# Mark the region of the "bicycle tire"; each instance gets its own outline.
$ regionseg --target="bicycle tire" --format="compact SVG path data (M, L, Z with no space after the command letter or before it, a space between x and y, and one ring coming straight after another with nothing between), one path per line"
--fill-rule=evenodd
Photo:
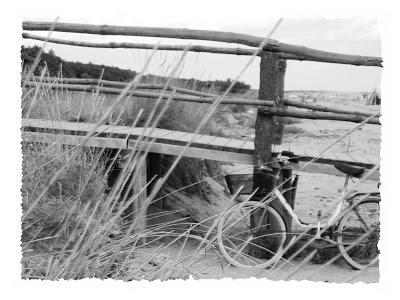
M380 231L379 214L380 207L379 200L375 198L372 198L362 201L349 211L339 220L337 228L337 237L338 247L344 259L353 269L360 270L370 267L369 263L379 255L379 250L377 246ZM362 239L358 244L351 247L357 239ZM368 214L367 219L363 217L366 212ZM369 236L362 238L366 233Z
M222 216L218 224L217 236L218 244L220 251L226 260L231 264L239 268L254 269L266 268L282 257L282 252L286 238L286 226L284 221L280 214L272 207L261 202L253 201L247 201L249 202L236 204L228 209ZM270 252L272 256L266 260L253 257L244 251L246 247L247 247L251 244L257 247L262 247L252 241L261 237L265 239L266 236L259 236L253 237L249 225L247 231L243 231L243 234L249 234L249 237L245 240L239 236L240 232L235 234L236 238L228 237L229 234L228 229L232 228L232 226L227 228L227 224L229 224L229 217L233 214L244 210L253 211L253 212L257 209L262 209L268 213L269 225L263 224L263 231L267 225L269 229L268 236L277 244L273 245L273 249L261 249ZM242 243L238 251L236 245L237 242ZM227 247L225 241L230 241L231 246Z

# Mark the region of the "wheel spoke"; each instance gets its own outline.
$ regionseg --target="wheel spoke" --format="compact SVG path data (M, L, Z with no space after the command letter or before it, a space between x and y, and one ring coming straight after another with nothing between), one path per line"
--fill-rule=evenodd
M284 222L278 213L270 207L260 202L249 201L245 205L239 204L228 210L222 217L218 226L218 244L223 255L227 259L229 263L238 267L255 268L263 268L270 265L280 257L284 242L286 238L286 230ZM255 228L251 228L248 221L252 212L261 211L264 220ZM260 251L268 255L269 259L262 259L254 257L255 251ZM279 229L270 228L270 224L265 224L265 217L266 215L273 225Z
M370 200L368 201L364 201L356 205L357 206L345 214L339 222L338 229L338 246L343 256L346 260L353 268L360 269L364 268L379 255L379 251L377 247L377 243L379 239L379 233L380 229L379 224L379 202L375 200Z

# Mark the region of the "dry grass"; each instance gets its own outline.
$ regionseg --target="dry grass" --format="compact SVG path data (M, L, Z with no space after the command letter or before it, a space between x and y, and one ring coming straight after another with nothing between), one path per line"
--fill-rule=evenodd
M141 219L147 215L149 220L165 217L175 212L147 211L148 206L156 199L157 193L167 180L182 187L201 181L198 175L184 180L183 173L198 174L199 165L181 158L183 154L167 162L165 167L167 175L154 185L154 191L147 198L139 211L130 209L131 218L126 217L127 209L137 204L140 190L123 196L124 184L128 180L128 190L132 187L142 157L137 153L149 151L142 148L131 151L128 160L117 183L107 192L107 179L109 171L103 150L90 149L82 145L75 147L66 147L57 143L50 145L42 145L23 143L22 148L23 159L22 216L22 279L51 279L113 278L122 280L159 279L186 278L190 275L200 278L196 264L202 263L207 251L211 251L216 245L215 228L221 217L217 215L196 223L188 218L177 218L151 224L145 228L141 227ZM126 91L142 81L146 67L145 63L143 70L116 99L95 93L90 94L48 90L43 88L25 89L22 102L22 117L94 123L95 127L102 124L153 127L215 134L217 130L210 120L217 109L220 98L212 105L172 103L165 101L126 97ZM193 239L200 241L191 256L183 259L184 247ZM173 68L163 84L170 85L184 58L185 52ZM172 246L180 248L176 259L163 254ZM273 275L281 269L281 265L274 264L271 270L260 271ZM288 279L298 270L296 269L282 277ZM303 262L310 261L316 252L312 252ZM296 253L283 263L291 264ZM212 225L202 227L211 220ZM233 195L231 200L234 201L237 195ZM200 191L196 188L190 192ZM42 76L47 75L44 69Z
M127 208L137 201L137 192L123 195L123 186L131 173L134 179L139 157L132 151L129 159L133 162L127 171L112 187L107 186L108 168L106 151L84 147L69 147L56 143L51 145L22 143L23 163L23 180L22 195L23 199L22 238L22 278L59 279L57 278L74 279L89 277L112 278L125 280L150 279L186 278L191 273L190 269L185 269L181 262L172 260L162 254L162 250L188 236L191 228L200 225L181 217L176 217L164 223L156 223L143 229L138 225L140 217L147 212L129 211L137 217L126 218ZM130 126L151 126L193 132L207 111L207 105L183 103L167 103L154 100L123 97L119 100L108 96L95 93L72 92L65 90L53 90L39 87L32 90L24 89L22 105L22 117ZM199 173L200 161L182 159L172 174L169 184L176 187L181 187L200 180L204 174ZM174 212L154 212L150 210L147 217L150 220L174 214ZM202 192L206 196L204 182L192 188L193 192ZM173 162L173 158L164 160L164 168L168 169ZM210 133L210 129L206 126L201 132ZM146 249L158 249L153 253L147 253ZM179 175L184 173L189 174L186 178ZM169 244L163 245L167 240Z
M126 218L126 209L137 201L138 193L131 194L127 197L122 196L122 188L113 188L106 193L108 172L104 150L96 150L84 147L67 147L59 144L45 145L22 143L23 169L22 206L24 214L22 224L22 278L52 279L111 278L123 280L160 279L186 278L190 275L200 279L199 267L207 257L207 252L212 251L216 248L215 228L219 221L219 215L212 216L211 220L196 220L180 217L168 218L176 213L151 210L146 211L150 225L145 228L140 228L140 218L146 215L145 211L132 211L134 218ZM201 120L205 112L193 119L194 113L203 110L194 110L192 104L172 104L167 107L157 107L155 100L141 99L128 99L113 107L115 100L101 95L40 90L35 92L37 98L26 97L24 104L30 117L69 121L102 122L112 124L148 126L148 120L153 116L164 116L151 126L195 132L197 123ZM288 279L301 269L302 264L311 261L318 263L333 263L337 252L324 253L300 248L286 248L290 260L283 260L283 264L274 264L270 270L264 270L259 273L271 278ZM198 174L201 167L195 160L182 159L171 174L169 183L174 183L176 188L189 186L185 191L198 194L204 191L202 184L192 184L202 181L202 176ZM201 241L189 257L183 255L184 247L194 241ZM285 264L296 265L295 260L301 260L300 267L289 272L280 271ZM131 173L139 162L136 153L131 152L132 168L127 174ZM165 254L172 247L179 248L177 257L173 258ZM164 165L167 170L174 163L172 159ZM125 176L115 186L122 185ZM302 234L295 239L301 240Z

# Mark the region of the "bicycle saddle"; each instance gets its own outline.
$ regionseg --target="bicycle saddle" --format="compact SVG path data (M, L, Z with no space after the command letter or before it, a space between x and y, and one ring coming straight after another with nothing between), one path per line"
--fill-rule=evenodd
M283 150L281 153L282 156L286 156L287 157L289 162L298 163L299 161L298 155L297 157L292 151Z
M336 169L352 177L361 178L365 171L365 168L363 167L355 166L345 163L338 163L334 165Z

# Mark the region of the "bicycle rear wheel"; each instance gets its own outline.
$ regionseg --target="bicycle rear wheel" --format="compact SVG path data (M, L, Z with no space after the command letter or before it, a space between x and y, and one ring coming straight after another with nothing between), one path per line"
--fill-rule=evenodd
M373 260L377 258L379 254L379 250L377 246L379 240L380 230L380 225L379 221L380 211L379 201L374 199L368 199L358 204L341 218L338 225L338 235L337 239L339 249L347 263L355 269L361 270L366 268Z
M218 243L221 253L228 262L236 267L252 269L268 267L282 256L282 251L284 243L286 239L286 227L282 218L275 209L263 203L255 201L248 201L248 202L236 204L225 212L218 225ZM252 256L250 252L253 248L262 249L266 258L261 259ZM258 214L261 216L258 226L250 226L250 214Z

